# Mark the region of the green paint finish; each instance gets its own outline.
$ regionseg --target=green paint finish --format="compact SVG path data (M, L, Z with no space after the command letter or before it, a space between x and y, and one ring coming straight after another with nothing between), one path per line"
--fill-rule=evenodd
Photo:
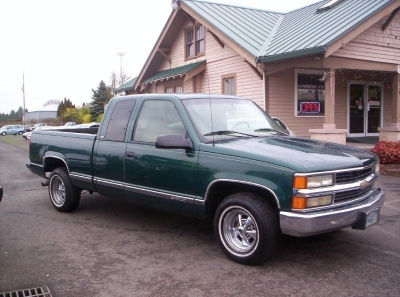
M235 138L214 143L205 143L201 142L182 102L186 99L206 99L209 95L193 94L170 95L166 94L148 94L140 95L117 97L111 101L97 136L85 134L41 130L34 133L31 140L30 155L31 163L36 164L35 173L41 175L40 169L45 155L60 158L66 162L71 172L87 175L115 183L107 185L87 181L87 189L94 188L101 193L114 196L125 196L135 198L143 203L172 210L202 214L205 208L200 204L212 182L229 180L233 183L241 182L259 185L272 191L276 195L282 210L290 209L294 173L306 173L366 166L376 161L375 156L365 151L337 144L320 142L308 139L270 134L261 137ZM144 100L171 100L177 110L193 144L193 149L168 149L156 148L154 144L133 142L132 137L138 115ZM125 141L117 142L101 140L101 135L105 133L114 105L121 100L137 100L126 129ZM237 97L218 95L214 95L210 100L227 98L234 99ZM266 200L275 198L265 191ZM183 206L182 202L192 206ZM136 193L138 187L141 193Z

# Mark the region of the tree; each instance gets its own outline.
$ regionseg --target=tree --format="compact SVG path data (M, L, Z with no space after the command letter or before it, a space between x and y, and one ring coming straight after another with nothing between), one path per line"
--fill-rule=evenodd
M98 117L99 114L104 113L104 108L105 104L107 104L112 97L113 97L112 92L110 87L107 87L104 81L101 81L97 89L97 90L92 89L93 94L92 98L91 107L91 119L92 121L96 121Z
M70 99L64 98L64 100L59 103L57 111L57 117L61 118L68 108L75 108L75 107L74 103L73 105Z

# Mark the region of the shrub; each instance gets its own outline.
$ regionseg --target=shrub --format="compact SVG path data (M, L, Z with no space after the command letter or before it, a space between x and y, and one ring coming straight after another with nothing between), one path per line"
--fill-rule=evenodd
M390 141L379 141L370 151L378 155L381 164L400 164L400 142Z

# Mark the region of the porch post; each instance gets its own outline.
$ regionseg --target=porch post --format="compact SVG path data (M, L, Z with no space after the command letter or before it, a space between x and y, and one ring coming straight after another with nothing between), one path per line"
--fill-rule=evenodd
M346 137L347 129L336 129L335 114L335 90L336 86L335 79L335 69L329 69L325 74L325 108L324 112L325 114L322 129L310 129L309 131L312 139L331 142L342 144L346 144Z
M393 91L392 98L392 117L391 122L389 125L379 129L379 137L381 141L400 141L400 73L395 73L393 77L392 87Z
M330 69L328 73L327 71L327 76L325 82L325 113L324 120L323 129L336 129L335 117L334 112L335 114L335 70Z

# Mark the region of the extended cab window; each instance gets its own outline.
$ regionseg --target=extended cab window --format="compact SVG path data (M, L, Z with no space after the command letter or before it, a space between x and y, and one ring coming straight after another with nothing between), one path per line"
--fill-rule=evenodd
M138 142L155 143L158 136L176 134L186 136L186 130L182 121L174 105L171 101L161 100L146 100L143 104L136 126L135 132L133 138L133 140Z
M104 139L114 141L124 141L126 129L133 109L136 101L134 100L127 100L125 101L121 101L116 104L112 113L107 129Z

